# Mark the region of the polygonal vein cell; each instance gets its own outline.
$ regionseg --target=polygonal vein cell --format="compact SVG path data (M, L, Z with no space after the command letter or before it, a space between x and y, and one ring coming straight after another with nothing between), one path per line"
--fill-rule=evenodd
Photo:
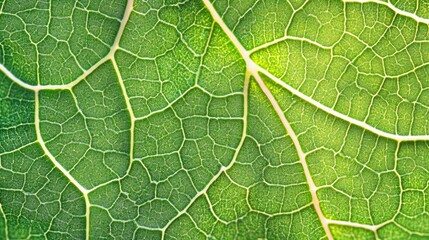
M186 207L196 193L204 188L209 181L213 178L222 166L227 166L231 160L240 140L243 126L242 112L237 109L243 109L242 97L235 96L220 98L213 97L198 89L190 91L168 109L142 120L136 121L135 133L134 156L148 171L151 181L155 184L157 192L152 201L146 203L140 208L142 212L139 221L142 226L157 227L162 227L179 211ZM216 111L208 110L212 102L224 103L225 108L221 108ZM161 207L173 213L163 214L158 217L147 217L159 212ZM229 133L225 134L224 129L229 129Z
M317 194L323 214L328 219L377 226L377 237L389 239L396 234L415 236L428 234L426 227L427 212L415 202L411 203L412 196L419 198L426 194L427 178L423 172L429 167L422 161L429 148L426 141L397 142L376 135L347 122L335 118L295 97L267 79L266 82L284 111L284 115L288 118L297 134L306 157L310 172L318 189ZM333 236L339 234L343 236L344 229L333 227Z
M125 100L111 62L106 62L90 75L71 90L54 91L50 90L40 92L40 123L41 134L48 149L60 164L85 188L90 189L110 180L124 176L129 165L130 137L131 126L129 113L126 107Z
M201 2L197 1L186 1L180 4L160 4L153 2L146 3L136 2L135 6L122 37L120 44L120 49L115 55L133 111L137 117L144 117L154 112L159 111L170 105L192 88L197 86L216 96L222 96L241 92L243 87L245 66L239 54L219 27L213 21Z
M369 3L341 3L337 1L324 1L320 3L312 0L294 14L290 24L285 31L285 39L268 45L254 52L251 57L255 62L283 81L307 96L339 112L386 132L401 135L427 135L429 127L427 119L428 109L428 83L427 64L429 60L424 53L428 46L428 24L417 22L411 18L397 14L391 9L381 4Z
M246 120L248 124L247 135L234 165L223 174L211 185L206 193L198 198L190 208L187 215L183 215L174 222L168 229L166 234L168 238L192 239L197 236L202 239L210 236L217 239L250 238L276 239L289 238L298 238L302 234L311 234L317 238L322 238L325 234L311 202L312 201L301 164L292 141L286 133L271 104L253 79L249 88L249 112ZM300 221L304 218L309 225L301 225Z
M0 62L17 77L28 84L56 85L67 84L74 80L102 58L107 55L115 39L126 5L125 1L117 0L113 1L97 0L73 1L69 0L61 1L40 1L34 0L22 2L13 0L2 3L2 10L0 14Z
M83 196L51 162L37 142L34 123L34 93L20 87L1 74L0 79L0 133L0 209L1 213L0 222L0 239L38 239L42 238L57 239L81 239L85 237L85 208Z

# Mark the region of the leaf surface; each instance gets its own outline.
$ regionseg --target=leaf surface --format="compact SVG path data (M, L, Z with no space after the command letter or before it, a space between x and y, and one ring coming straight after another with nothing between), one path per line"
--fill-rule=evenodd
M428 5L423 1L340 0L279 1L275 0L239 1L214 0L182 1L12 1L7 0L0 4L0 239L425 239L429 237L428 191L429 151L429 68L429 19Z

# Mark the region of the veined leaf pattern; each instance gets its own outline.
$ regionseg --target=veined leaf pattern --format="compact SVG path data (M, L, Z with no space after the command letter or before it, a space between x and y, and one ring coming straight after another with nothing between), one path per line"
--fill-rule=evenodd
M429 173L429 57L429 4L425 1L379 0L132 0L28 1L0 0L0 239L429 239Z

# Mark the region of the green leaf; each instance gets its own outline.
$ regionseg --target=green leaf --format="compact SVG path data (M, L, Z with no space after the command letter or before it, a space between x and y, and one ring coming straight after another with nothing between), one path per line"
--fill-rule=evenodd
M429 7L426 1L378 0L246 0L238 1L216 0L136 0L28 1L0 0L0 239L429 239L429 105Z

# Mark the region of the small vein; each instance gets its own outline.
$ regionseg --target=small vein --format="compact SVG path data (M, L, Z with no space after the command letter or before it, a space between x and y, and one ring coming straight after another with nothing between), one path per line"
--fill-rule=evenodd
M114 54L119 48L119 44L130 15L132 11L134 0L128 0L126 8L119 28L113 44L108 54L97 62L97 63L93 65L82 74L70 83L61 85L31 85L20 79L16 76L10 71L4 65L0 63L0 70L9 78L14 82L23 88L35 91L44 90L62 90L71 89L80 82L93 72L100 66L109 60L114 58Z
M380 0L342 0L346 3L374 3L385 6L389 8L395 12L397 14L411 18L417 22L428 24L429 24L429 19L423 18L419 16L414 13L411 13L400 9L396 7L396 6L389 2L385 2Z
M281 86L300 98L321 110L325 111L325 112L343 120L351 123L364 129L383 137L401 142L402 141L412 141L429 140L429 135L401 135L389 133L376 128L364 122L357 120L339 112L318 102L312 98L304 94L298 90L287 84L254 62L250 57L251 51L246 50L234 34L226 25L221 18L214 7L209 0L203 0L205 5L211 14L213 18L219 25L237 49L242 56L245 61L248 68L255 73L260 72ZM372 1L378 2L378 0L374 0Z
M332 235L329 228L327 220L324 216L320 206L316 191L318 190L312 178L310 173L309 168L306 162L305 155L301 147L298 139L292 128L286 118L281 108L257 72L252 76L254 76L258 84L271 103L287 132L292 140L300 160L300 162L303 167L305 177L308 184L310 193L312 198L312 202L315 210L318 216L322 226L328 238L329 239L333 239Z
M165 233L169 226L177 219L182 215L187 213L188 210L192 205L200 196L205 195L207 191L218 178L235 164L237 158L246 138L247 132L247 127L248 105L248 91L250 78L250 74L247 74L244 86L244 101L243 124L243 131L241 139L236 149L233 157L230 163L226 166L222 166L218 172L206 185L206 186L193 197L187 206L168 222L162 230L162 239L165 239Z
M322 104L318 102L312 98L302 93L273 75L265 69L255 64L258 71L262 73L281 86L300 98L321 110L329 114L360 127L373 133L383 137L401 142L402 141L420 141L420 140L424 141L429 140L429 135L399 135L386 132L376 128L366 123L350 117Z
M56 168L62 172L64 176L65 176L69 179L71 183L77 187L83 194L87 194L88 190L81 185L55 158L51 153L46 146L46 145L41 134L40 125L40 112L39 108L40 108L39 92L37 90L35 93L35 129L37 137L37 140L47 157L49 158Z

